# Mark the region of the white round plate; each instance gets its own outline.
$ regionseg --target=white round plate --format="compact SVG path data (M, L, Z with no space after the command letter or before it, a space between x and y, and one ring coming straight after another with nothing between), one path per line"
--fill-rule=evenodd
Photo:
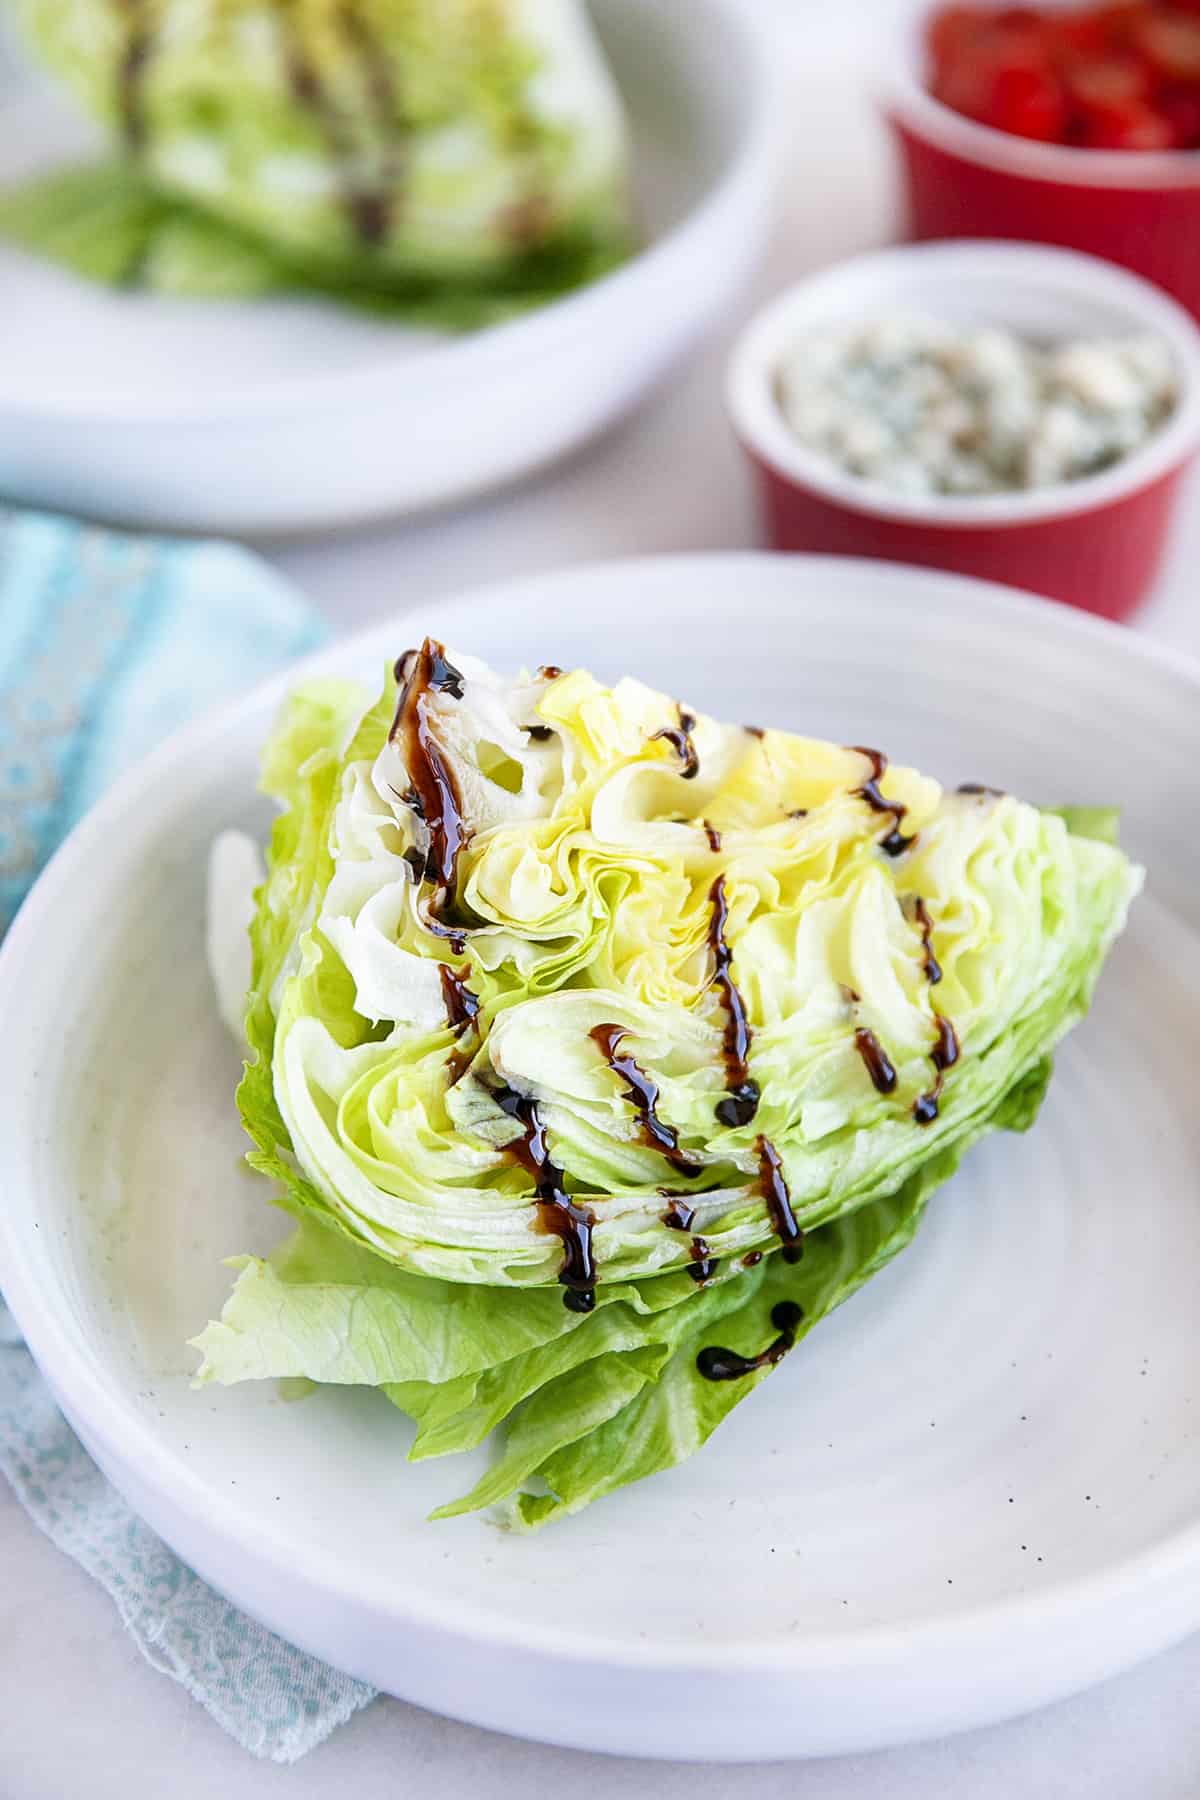
M717 320L749 272L764 239L770 182L771 84L756 32L733 0L590 0L594 20L626 104L633 137L634 205L644 249L614 274L514 322L463 337L440 339L320 301L202 302L106 291L0 245L0 491L9 498L143 524L226 531L313 529L446 502L542 466L618 418ZM0 185L88 151L94 142L55 96L42 92L0 103Z
M419 1704L501 1730L590 1749L674 1757L752 1760L860 1749L977 1724L1045 1702L1119 1669L1200 1625L1200 1110L1200 854L1195 783L1200 741L1200 671L1111 626L963 579L844 560L721 556L604 564L491 589L401 619L323 654L312 666L371 679L424 628L501 665L583 662L609 678L630 670L723 715L881 746L952 781L981 778L1041 801L1117 802L1150 880L1086 1021L1064 1047L1044 1114L1032 1134L989 1139L936 1197L915 1244L806 1342L692 1460L533 1537L509 1536L484 1517L429 1525L426 1511L473 1479L479 1465L405 1464L406 1424L370 1391L326 1391L290 1404L270 1385L192 1392L186 1341L220 1305L232 1279L221 1257L265 1246L285 1229L261 1181L237 1168L242 1139L231 1099L240 1060L217 1020L203 962L205 857L215 831L267 821L254 792L256 752L286 684L280 680L182 734L123 782L80 827L43 876L0 953L0 1283L66 1412L110 1478L180 1554L233 1600L309 1650Z

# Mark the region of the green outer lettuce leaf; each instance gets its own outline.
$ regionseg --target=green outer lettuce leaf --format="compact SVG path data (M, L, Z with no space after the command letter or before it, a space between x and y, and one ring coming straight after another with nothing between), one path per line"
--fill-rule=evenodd
M643 1383L637 1395L584 1436L562 1425L571 1416L548 1389L519 1414L509 1430L503 1459L460 1501L436 1510L433 1518L449 1517L508 1498L510 1523L529 1530L581 1509L606 1493L680 1463L697 1451L735 1406L769 1375L771 1366L733 1381L712 1381L700 1375L695 1362L699 1351L714 1342L752 1358L776 1337L770 1312L782 1299L800 1304L803 1314L795 1345L911 1242L931 1191L952 1173L959 1157L952 1150L934 1159L897 1195L822 1229L808 1238L802 1263L789 1266L777 1253L764 1261L755 1293L724 1316L681 1332L671 1343L672 1355L657 1378ZM541 1495L520 1490L535 1476L549 1490ZM685 1324L687 1308L671 1318Z
M1119 845L1119 833L1120 817L1119 808L1077 805L1043 808L1044 813L1062 818L1072 836L1099 842L1115 848Z
M135 281L158 234L165 228L171 216L171 205L159 199L129 166L119 161L63 169L0 192L0 236L22 249L44 257L85 278L111 286L123 286Z
M510 1521L526 1529L580 1508L599 1495L687 1458L769 1370L729 1382L709 1382L694 1369L697 1352L713 1341L753 1356L771 1339L770 1309L782 1298L799 1302L804 1314L797 1341L911 1240L930 1193L954 1171L958 1152L932 1158L900 1193L808 1235L801 1263L789 1266L778 1253L700 1289L682 1274L600 1291L597 1314L585 1318L564 1310L556 1293L496 1290L408 1275L308 1219L269 1259L239 1259L240 1276L220 1323L210 1324L194 1343L204 1353L200 1382L276 1377L377 1385L419 1424L410 1456L415 1460L472 1449L508 1419L505 1452L468 1496L438 1509L433 1517L450 1517L511 1499ZM1023 1128L1046 1081L1022 1089L1011 1118ZM526 1492L529 1482L547 1485L551 1496Z
M479 1376L530 1351L585 1333L590 1345L592 1327L604 1328L607 1308L652 1319L695 1299L697 1287L682 1271L634 1284L608 1284L598 1292L596 1315L584 1316L564 1308L559 1287L517 1290L441 1281L402 1270L309 1218L270 1258L234 1258L240 1275L219 1322L210 1323L193 1342L204 1354L198 1382L304 1376L321 1382L380 1385L410 1382L432 1384ZM719 1287L740 1285L732 1272Z
M181 299L242 300L289 295L326 299L416 329L466 333L522 315L600 278L623 262L631 246L623 242L564 244L527 256L517 268L491 276L437 281L415 277L352 279L286 254L234 226L155 189L127 160L113 160L59 170L0 192L0 237L77 275L112 287L135 287Z

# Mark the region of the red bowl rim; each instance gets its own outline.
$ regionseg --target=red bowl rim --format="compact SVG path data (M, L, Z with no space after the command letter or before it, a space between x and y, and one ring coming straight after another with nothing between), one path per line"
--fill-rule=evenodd
M1200 150L1108 151L1037 142L976 122L946 106L929 91L922 78L926 24L942 0L909 0L901 26L890 42L887 63L875 80L876 97L886 117L944 151L988 168L1031 179L1066 185L1155 191L1163 189L1200 190ZM1052 9L1062 0L1039 0L1039 5Z
M766 456L757 445L739 433L739 441L744 452L765 474L792 492L806 495L823 503L833 511L850 515L868 525L883 525L913 534L916 539L936 534L967 536L1009 534L1046 526L1052 527L1073 518L1082 518L1092 514L1112 514L1160 481L1171 479L1178 471L1170 470L1135 489L1073 512L1057 513L1038 518L1019 517L992 523L982 530L978 522L956 520L945 515L912 517L854 504L842 496L833 496L828 491L782 470Z

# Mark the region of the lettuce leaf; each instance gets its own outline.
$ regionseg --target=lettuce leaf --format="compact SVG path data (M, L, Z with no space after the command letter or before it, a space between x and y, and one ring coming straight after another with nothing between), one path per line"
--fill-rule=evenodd
M504 1452L468 1495L436 1509L434 1518L447 1518L505 1502L510 1523L533 1528L608 1492L687 1458L770 1371L768 1366L732 1381L707 1381L696 1369L696 1355L713 1341L751 1358L774 1336L770 1312L783 1299L802 1307L796 1343L911 1241L929 1195L952 1172L958 1157L952 1152L931 1160L900 1193L809 1235L796 1265L775 1254L701 1288L680 1275L601 1290L599 1310L589 1318L567 1312L549 1290L519 1293L413 1277L308 1220L269 1259L238 1258L239 1278L222 1318L193 1341L203 1354L200 1382L306 1377L316 1382L377 1384L419 1427L409 1457L418 1460L470 1450L508 1422Z
M81 277L112 287L137 288L175 298L226 301L293 295L328 300L415 329L465 333L521 316L599 278L624 261L625 245L563 244L527 256L513 269L496 275L438 281L414 275L389 278L369 270L354 278L274 249L266 242L154 187L126 159L109 160L55 171L0 192L0 237Z

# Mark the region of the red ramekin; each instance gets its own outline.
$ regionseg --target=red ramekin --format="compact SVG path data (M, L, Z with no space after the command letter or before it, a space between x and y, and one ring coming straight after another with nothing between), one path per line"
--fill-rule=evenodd
M1029 140L982 125L946 107L926 89L925 31L935 5L922 0L910 10L880 89L880 102L898 149L907 194L909 235L916 240L969 237L1035 241L1073 248L1114 261L1157 283L1200 318L1200 151L1096 151ZM1080 0L1039 0L1039 10L1071 9Z
M861 555L936 567L1022 587L1112 619L1126 618L1146 592L1158 570L1181 477L1200 442L1200 332L1181 308L1149 284L1106 263L1065 251L1027 245L964 242L903 247L859 257L806 279L776 299L751 322L734 349L728 376L728 400L735 428L755 471L767 536L775 549ZM838 323L911 312L931 313L961 324L995 324L1040 341L1152 331L1167 340L1176 361L1180 391L1175 411L1146 443L1102 473L1038 489L970 497L908 496L848 474L795 440L778 403L775 378L785 354L807 331Z

